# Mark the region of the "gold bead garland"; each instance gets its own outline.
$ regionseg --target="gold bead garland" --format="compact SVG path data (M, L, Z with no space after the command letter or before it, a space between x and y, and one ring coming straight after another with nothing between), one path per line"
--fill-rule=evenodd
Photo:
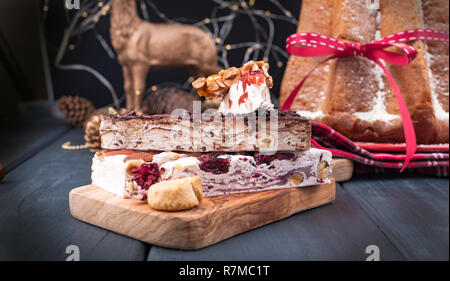
M62 149L69 150L77 150L86 149L90 147L86 144L86 143L82 145L71 145L71 142L69 141L66 142L61 145Z

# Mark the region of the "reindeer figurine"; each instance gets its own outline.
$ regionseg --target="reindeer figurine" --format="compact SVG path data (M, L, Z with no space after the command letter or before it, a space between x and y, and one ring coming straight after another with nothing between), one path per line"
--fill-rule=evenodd
M126 97L126 106L128 111L144 112L142 102L145 89L146 79L149 69L180 67L184 67L195 77L210 75L219 71L216 47L210 33L206 32L199 28L191 25L153 23L145 21L139 18L136 8L136 0L112 0L110 33L112 44L118 56L119 61L122 67Z

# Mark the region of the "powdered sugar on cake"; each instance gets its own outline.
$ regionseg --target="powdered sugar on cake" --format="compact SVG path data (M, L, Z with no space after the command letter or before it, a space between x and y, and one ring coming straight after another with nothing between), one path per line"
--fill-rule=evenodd
M318 110L313 112L314 111L299 110L295 112L299 115L309 119L316 119L324 117L325 115L322 110Z
M449 95L449 91L442 93L442 91L438 91L438 86L440 86L440 81L439 80L433 73L430 66L436 58L431 54L429 53L427 49L425 51L425 56L427 63L427 68L430 84L431 96L434 113L437 119L442 120L449 120L449 112L446 112L442 106L438 99L438 94L440 94L444 95L448 97ZM445 71L447 70L443 70L441 71ZM442 86L441 89L443 88Z
M379 120L384 122L389 123L393 120L400 118L400 116L395 114L390 114L387 110L385 102L386 91L385 90L385 84L383 78L383 72L381 68L374 64L373 65L372 70L376 80L378 83L378 90L374 99L372 103L372 109L367 112L355 112L353 115L360 119L369 122L373 122Z
M385 102L386 91L385 84L383 78L383 72L381 68L374 63L371 63L371 69L375 79L378 85L378 89L372 102L371 110L367 112L355 112L354 116L361 120L369 122L373 122L378 120L384 122L389 123L393 120L400 118L400 116L398 115L388 113ZM376 16L376 25L375 40L381 39L380 22L381 24L381 13L378 9ZM382 61L383 65L385 63Z

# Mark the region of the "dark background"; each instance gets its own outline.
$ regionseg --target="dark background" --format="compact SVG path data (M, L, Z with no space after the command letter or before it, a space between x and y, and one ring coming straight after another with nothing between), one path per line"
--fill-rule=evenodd
M55 59L63 34L76 10L65 10L63 0L2 0L0 6L0 31L10 52L5 60L0 60L0 77L2 100L0 110L4 113L12 110L20 103L27 100L44 99L55 100L64 95L78 95L90 99L97 108L112 103L111 93L93 75L85 71L69 70L62 70L55 67ZM93 29L71 38L69 44L73 45L73 50L67 48L61 64L81 64L90 66L110 81L119 97L123 95L123 82L121 68L116 58L110 58L97 39L95 34L100 34L105 40L108 46L112 49L109 34L109 13L101 17ZM218 4L213 1L201 0L188 1L182 0L168 0L166 1L152 1L157 8L169 18L188 23L198 21L211 17L211 11ZM255 34L249 18L244 14L236 18L229 36L223 45L244 42L255 41ZM183 84L190 75L183 69L173 69L169 70L151 70L147 79L147 87L172 82ZM296 26L289 22L274 19L275 35L273 43L284 50L285 38L296 31ZM282 67L277 67L277 61L271 54L269 61L271 67L270 71L275 83L272 94L277 97L287 58L280 56ZM268 0L256 0L252 8L281 15L282 11ZM231 65L239 66L243 59L246 48L228 52L228 60ZM297 20L302 1L285 1L279 1ZM165 22L149 6L147 10L151 22ZM12 73L7 65L12 63L19 69L19 79L13 77L17 71ZM92 0L81 0L81 6L91 2L101 2ZM257 19L267 32L267 25L264 20ZM224 15L229 13L226 9L220 11L218 15ZM258 59L264 58L261 51ZM45 13L43 6L49 6ZM137 0L138 5L144 0Z

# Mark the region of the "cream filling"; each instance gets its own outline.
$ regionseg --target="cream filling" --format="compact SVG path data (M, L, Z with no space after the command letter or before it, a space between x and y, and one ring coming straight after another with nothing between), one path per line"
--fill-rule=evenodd
M239 82L231 86L231 87L220 104L218 111L225 114L229 113L238 114L244 114L253 112L259 109L272 110L274 106L271 101L270 93L269 89L265 83L259 86L254 84L247 85L246 90L248 96L246 99L239 101L244 94L243 86L242 85L242 81Z

